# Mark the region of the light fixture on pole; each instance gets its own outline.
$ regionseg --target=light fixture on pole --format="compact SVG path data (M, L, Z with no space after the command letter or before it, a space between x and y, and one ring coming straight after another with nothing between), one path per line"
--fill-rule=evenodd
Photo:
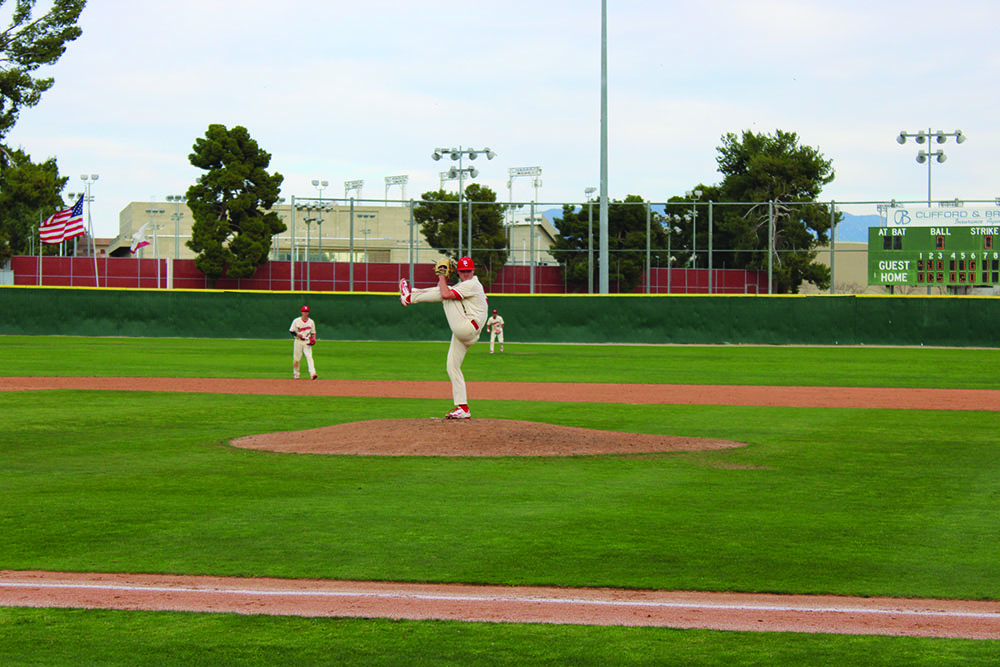
M683 231L676 224L688 218L688 213L683 216L675 214L664 215L664 219L667 223L667 261L668 265L667 282L667 294L671 293L672 289L672 265L674 261L672 254L672 236Z
M364 184L364 180L359 179L357 180L345 181L344 184L345 192L344 196L346 200L352 190L357 192L357 199L361 199L362 188Z
M452 178L457 176L459 182L458 201L458 253L461 257L462 238L462 216L463 176L468 172L473 179L479 174L474 168L464 169L462 165L463 157L468 154L470 160L475 160L480 153L485 154L488 160L492 160L497 155L490 148L476 149L459 147L457 148L435 148L431 156L434 161L440 160L444 154L449 155L453 161L457 160L459 164L458 169L453 168L448 171ZM470 241L468 252L471 257L472 224L470 219L469 226L469 237Z
M272 246L271 248L272 260L278 260L280 252L280 233L279 233L272 236ZM277 215L279 221L282 221L284 217L281 213L280 208L285 202L285 197L278 197L269 210Z
M507 185L509 192L509 204L508 211L510 211L510 221L513 222L512 189L513 181L519 177L533 177L533 183L535 187L535 201L538 202L538 189L541 185L540 177L542 173L542 169L539 165L532 167L514 167L508 169L509 175Z
M439 189L443 191L445 182L449 180L455 180L457 177L457 173L454 177L451 175L451 171L444 171L440 172L439 171L440 185Z
M906 143L907 138L914 138L917 144L928 143L928 149L932 138L939 144L945 143L948 137L954 137L957 144L964 143L967 137L960 129L953 132L933 131L929 128L926 132L922 130L915 133L901 131L895 140L902 145ZM935 151L926 151L921 149L916 157L916 161L920 164L927 163L928 169L927 192L928 207L932 204L932 180L931 169L933 158L939 163L944 163L947 158L942 148Z
M174 260L180 259L180 246L179 237L180 239L179 229L180 221L185 216L180 211L180 204L186 201L186 197L182 195L166 195L166 201L174 203L174 212L170 217L175 223L175 245Z
M388 205L388 192L390 187L394 185L401 185L401 200L405 202L406 185L408 181L408 175L401 175L399 176L389 176L385 177L385 204Z
M323 195L323 191L328 185L328 181L315 179L316 180L312 180L312 185L318 190L319 196L319 204L316 206L320 214L316 220L318 229L318 251L321 259L323 255L322 242L322 224L324 223L322 212L330 209L322 203Z
M692 231L692 252L690 260L690 264L691 268L696 268L697 257L696 246L696 232L697 220L696 201L701 198L703 192L699 189L691 191L686 191L685 196L692 200L692 211L691 215Z
M597 187L587 187L585 190L585 195L588 206L588 293L593 293L593 210L592 206L593 198L593 194L597 191Z
M318 190L319 194L319 199L322 199L322 194L323 190L327 188L330 183L326 180L313 179L311 182L314 187Z
M99 286L97 264L96 241L93 229L90 204L93 200L91 193L91 185L99 179L99 174L81 174L80 179L84 182L85 188L85 199L87 207L88 232L91 238L95 277L95 286Z
M151 221L150 226L153 231L154 261L156 262L157 274L157 289L160 289L160 265L158 255L158 231L161 226L155 222L157 215L165 213L165 209L146 209L146 213L150 216Z
M312 216L313 211L319 210L320 204L309 203L307 204L297 204L295 209L305 212L306 216L303 220L307 227L306 252L306 291L310 291L311 285L310 265L311 259L310 255L311 251L311 224L320 218Z

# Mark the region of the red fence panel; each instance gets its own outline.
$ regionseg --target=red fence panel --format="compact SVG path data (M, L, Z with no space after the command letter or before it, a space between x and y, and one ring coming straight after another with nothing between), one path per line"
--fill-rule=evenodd
M400 278L409 278L409 264L383 263L295 262L294 271L290 261L272 261L259 268L253 277L238 279L223 276L214 284L214 289L229 290L343 292L396 292ZM113 288L144 288L209 289L209 282L196 266L194 260L178 260L99 257L97 261L98 286ZM93 257L42 257L40 272L38 257L34 256L14 256L11 261L15 285L27 285L95 287L95 270ZM570 291L558 266L504 265L488 291L493 294L532 294L532 269L535 294L562 294ZM650 294L709 294L709 273L707 269L653 268L650 277ZM730 269L712 269L711 294L762 294L767 292L767 272ZM429 286L436 283L432 264L414 264L414 281L417 286ZM646 282L642 281L634 293L646 293Z

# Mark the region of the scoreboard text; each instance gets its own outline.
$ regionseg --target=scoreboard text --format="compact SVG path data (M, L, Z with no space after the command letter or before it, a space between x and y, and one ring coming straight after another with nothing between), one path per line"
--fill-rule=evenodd
M966 226L944 227L875 227L869 228L868 245L868 285L934 285L955 286L984 285L988 286L1000 284L1000 226L978 227Z

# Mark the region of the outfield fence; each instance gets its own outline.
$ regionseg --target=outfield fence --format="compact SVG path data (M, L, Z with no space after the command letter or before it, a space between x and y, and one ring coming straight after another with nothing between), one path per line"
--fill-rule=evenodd
M688 200L611 202L609 213L616 221L616 234L602 259L598 202L462 202L464 226L459 222L459 247L433 248L423 239L413 209L422 204L457 207L457 201L434 202L292 197L292 205L275 206L287 229L272 238L270 260L247 279L222 278L213 285L194 267L186 242L191 238L191 220L176 203L175 224L155 233L152 244L137 255L129 256L130 227L147 221L134 203L125 212L137 209L108 248L114 257L24 256L13 259L10 270L16 285L83 286L177 289L230 289L374 292L394 291L400 277L416 278L443 253L454 256L485 251L477 245L477 215L504 215L507 258L490 288L500 293L600 293L601 261L607 261L611 293L684 294L770 294L795 284L805 294L960 293L940 285L896 286L867 285L867 228L887 225L887 216L914 202L897 201L811 202L711 202L690 194ZM946 221L972 208L1000 222L1000 208L992 199L919 203ZM829 285L811 283L799 273L809 261L829 268ZM91 246L67 242L60 255L68 255ZM613 280L623 270L638 280L625 286ZM785 221L805 218L822 233ZM560 239L566 239L574 249L558 248ZM983 284L960 291L977 293ZM570 280L561 267L570 263Z
M503 314L508 343L527 342L578 343L867 345L910 345L1000 347L1000 299L993 297L884 296L602 295L543 295L491 293L489 303ZM287 292L211 290L112 289L0 286L0 335L49 335L274 339L287 337L287 327L303 305L309 305L327 340L445 340L449 334L440 307L402 307L395 295L333 292Z
M161 289L209 289L213 287L192 260L112 258L101 257L95 265L91 257L18 256L11 259L13 285L28 286ZM396 292L400 278L411 278L410 265L393 263L296 262L294 272L290 261L274 260L260 267L252 277L240 279L221 277L213 289L235 290L331 292ZM766 293L766 272L731 269L686 269L653 267L649 274L649 290L645 279L633 291L638 293L708 294L749 294ZM488 289L491 293L512 294L565 294L573 291L559 266L504 265ZM415 284L433 284L436 280L430 263L413 266Z

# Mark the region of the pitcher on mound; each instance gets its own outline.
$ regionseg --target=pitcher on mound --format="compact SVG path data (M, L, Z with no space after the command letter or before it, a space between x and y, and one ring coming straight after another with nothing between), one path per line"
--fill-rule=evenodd
M447 372L451 381L455 409L446 415L445 419L469 419L471 414L468 404L465 380L461 368L468 349L477 342L487 317L487 299L484 288L474 273L474 264L471 257L466 256L459 259L456 267L460 282L451 287L448 283L448 277L455 265L454 261L446 258L437 262L435 269L438 279L437 287L412 289L405 278L399 282L400 300L403 306L418 303L441 302L452 334L447 360Z

